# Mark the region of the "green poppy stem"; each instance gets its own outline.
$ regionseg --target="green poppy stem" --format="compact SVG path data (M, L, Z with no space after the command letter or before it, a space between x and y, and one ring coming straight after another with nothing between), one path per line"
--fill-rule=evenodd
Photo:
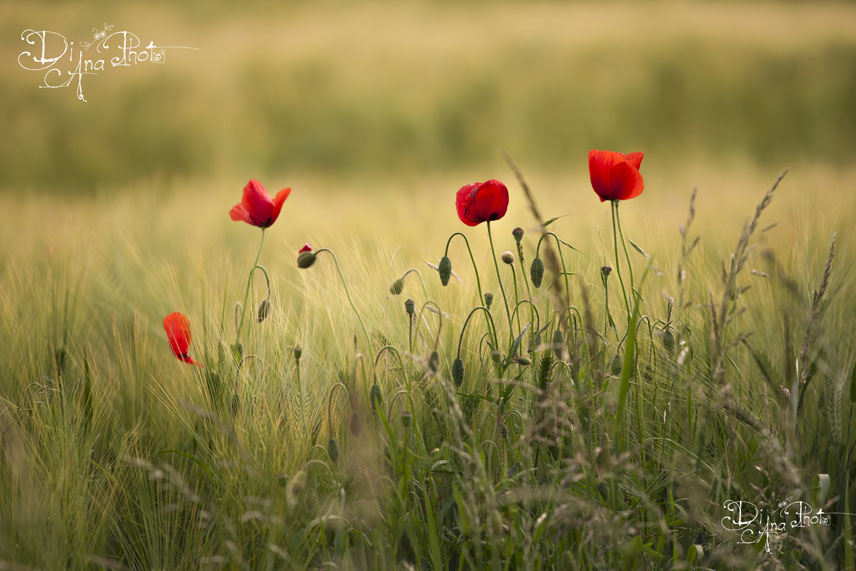
M255 272L265 240L265 228L261 228L261 239L255 259L249 273L244 299L242 306L240 321L236 332L235 345L239 342L241 333L246 315L247 305L249 301L249 295L253 284Z

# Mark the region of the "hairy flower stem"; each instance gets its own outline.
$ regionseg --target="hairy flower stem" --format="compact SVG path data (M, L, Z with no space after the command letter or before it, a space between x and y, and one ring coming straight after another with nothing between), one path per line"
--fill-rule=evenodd
M614 201L615 205L615 217L624 252L628 267L630 280L631 300L635 294L635 285L632 264L628 252L625 238L624 238L620 220L619 207L618 201Z
M509 331L511 342L513 345L514 336L510 310L509 307L506 294L500 272L491 233L491 222L487 220L487 227L492 256L494 263L497 277L502 295L507 316Z
M617 210L617 201L613 200L611 203L612 222L614 243L614 250L616 269L620 284L625 305L628 325L629 326L631 315L630 307L621 271L618 249L618 232L616 224Z
M316 255L320 255L323 251L329 253L332 257L345 292L350 305L356 316L360 324L367 343L366 350L369 350L371 346L371 340L363 320L352 299L347 282L342 271L340 264L337 257L333 251L327 248L321 248L316 253Z
M242 305L240 321L236 332L235 345L239 342L241 333L245 319L250 292L253 284L255 272L265 240L265 228L261 228L261 239L257 253L253 264L250 269L243 303Z
M479 295L479 305L484 304L484 298L477 266L470 246L466 235L460 232L455 232L448 239L444 253L444 256L448 256L448 252L452 239L456 236L460 236L464 241L468 251L473 267L477 283L477 287ZM496 330L494 326L491 326L490 332L493 338L495 347L498 343L498 338Z

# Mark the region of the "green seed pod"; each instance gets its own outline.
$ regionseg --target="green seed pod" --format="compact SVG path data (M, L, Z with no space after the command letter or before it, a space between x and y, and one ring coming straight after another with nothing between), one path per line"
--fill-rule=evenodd
M398 295L402 293L404 286L404 278L397 278L392 284L389 289L390 293L393 295Z
M377 405L383 402L380 387L375 383L372 386L370 390L370 401L372 410L376 410Z
M438 271L443 287L447 285L450 279L452 268L451 260L447 256L443 256L440 261Z
M259 323L263 322L269 314L271 305L268 299L264 299L259 306L257 318Z
M437 372L439 368L439 361L440 359L438 350L434 350L431 354L428 361L428 366L429 370L433 373Z
M528 358L524 356L520 356L519 358L518 356L518 363L524 366L532 365L531 364L531 360Z
M302 354L302 348L300 345L296 345L293 350L295 361L299 362L301 358Z
M564 337L561 330L557 327L554 332L552 339L552 347L557 359L561 360L563 355L564 347Z
M536 257L533 261L531 265L530 272L531 282L536 288L540 288L543 279L544 273L544 263L540 258Z
M510 265L514 263L514 254L510 251L504 251L501 255L501 260L506 264Z
M524 234L524 230L521 227L517 227L513 229L512 234L514 238L516 243L519 245L521 241Z
M299 269L305 269L311 267L315 262L317 256L314 252L308 251L304 251L299 254L297 260L297 264Z
M405 301L405 307L406 311L409 316L413 316L414 315L415 307L415 301L409 298Z
M620 374L622 369L622 363L620 355L617 353L614 357L611 363L610 370L611 374L616 376Z
M328 455L333 463L336 463L339 457L339 449L337 441L335 438L332 437L328 439L327 448Z
M405 428L409 428L412 422L412 414L408 411L404 411L401 415L401 420L402 424Z
M454 360L452 368L452 378L454 383L458 388L462 385L464 378L464 365L462 359L458 357Z
M491 292L487 292L484 294L484 298L485 306L486 308L490 309L491 306L494 298L493 294Z
M666 329L663 334L662 342L665 349L669 352L673 352L675 345L675 339L671 329Z

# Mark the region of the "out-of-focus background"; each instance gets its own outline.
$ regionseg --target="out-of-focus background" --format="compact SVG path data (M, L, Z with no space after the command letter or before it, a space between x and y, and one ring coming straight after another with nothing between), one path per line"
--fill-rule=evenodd
M460 173L466 178L509 175L500 155L504 148L531 174L584 170L586 150L593 147L646 152L646 167L657 172L708 172L747 167L774 175L786 166L808 165L837 172L851 166L856 148L856 5L818 2L572 2L276 2L248 5L225 2L68 3L30 1L4 3L0 37L3 60L0 95L0 186L5 192L74 193L112 192L141 185L164 186L194 178L233 184L251 177L288 183L297 173L408 184L443 173ZM28 47L19 37L25 28L60 32L77 46L106 24L136 33L144 43L198 47L198 51L168 50L165 65L144 64L83 77L86 104L78 101L73 87L58 90L38 89L43 73L21 69L15 58Z

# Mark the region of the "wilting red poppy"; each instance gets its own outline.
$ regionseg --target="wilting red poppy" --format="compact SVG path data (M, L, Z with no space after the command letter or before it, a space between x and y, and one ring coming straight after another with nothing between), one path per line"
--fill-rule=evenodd
M269 227L277 220L284 202L291 192L290 188L281 189L272 200L267 191L259 181L253 179L244 187L242 201L230 210L230 216L233 221L244 221L249 224L263 228Z
M507 210L509 197L507 187L498 180L491 179L483 183L474 183L463 187L456 192L456 206L458 215L461 221L470 226L475 226L486 221L498 220L504 216Z
M311 252L312 248L310 243L305 243L299 250L298 254L300 254L304 252Z
M191 335L189 321L186 316L178 312L174 312L165 317L163 323L170 346L173 352L177 358L187 363L201 366L192 359L188 354L189 347L191 340Z
M643 179L639 170L644 153L636 152L625 155L619 152L597 150L591 149L589 153L589 168L592 187L602 202L608 200L625 200L636 197L642 193L644 186Z

